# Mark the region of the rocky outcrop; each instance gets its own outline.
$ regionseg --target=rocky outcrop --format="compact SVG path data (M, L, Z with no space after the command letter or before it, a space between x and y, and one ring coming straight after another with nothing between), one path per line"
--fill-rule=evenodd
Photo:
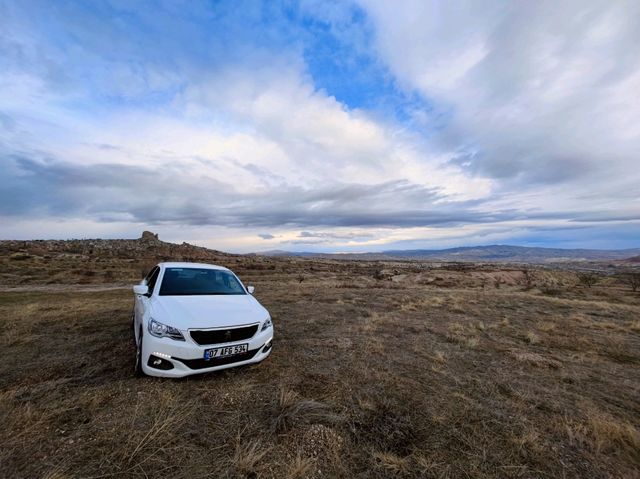
M150 231L143 231L142 235L140 239L143 241L159 241L158 234Z

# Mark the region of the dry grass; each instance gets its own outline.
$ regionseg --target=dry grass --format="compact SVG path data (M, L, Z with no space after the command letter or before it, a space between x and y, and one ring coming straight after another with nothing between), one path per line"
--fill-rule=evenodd
M406 474L409 470L409 458L405 457L400 457L395 454L388 452L374 452L373 457L377 467L381 469L386 473L391 475Z
M636 459L640 459L640 434L635 426L625 421L622 421L612 416L600 413L595 413L588 418L588 422L592 437L594 446L597 452L609 452L618 450L627 454Z
M297 455L294 460L289 467L286 473L286 479L302 479L306 478L310 476L313 468L313 460L309 458L303 457L301 455Z
M233 456L231 462L232 469L240 476L245 477L255 475L259 472L259 466L265 457L269 452L269 448L264 446L259 440L255 440L243 438L238 438Z
M294 391L283 388L279 391L277 400L274 408L272 420L272 429L277 432L283 432L298 424L307 423L311 423L332 422L338 420L337 416L331 412L328 406L318 401L302 399Z
M565 420L565 431L572 445L585 445L597 454L602 455L613 455L624 458L632 463L640 462L640 433L637 427L626 420L621 419L609 414L594 410L587 410L585 419L578 421L571 421Z
M132 376L133 349L128 325L132 301L129 289L89 290L106 282L100 266L112 271L113 283L133 282L140 276L139 260L89 258L94 274L82 275L83 258L66 258L10 260L11 284L36 285L30 290L0 292L0 343L4 353L0 369L0 477L222 477L277 477L300 478L344 477L481 478L508 477L637 477L640 421L640 295L604 279L590 288L575 286L573 273L536 270L534 287L523 289L521 271L485 267L452 269L412 264L221 257L220 261L257 287L256 294L273 315L276 331L273 355L261 365L180 380L136 379ZM83 291L43 286L61 280L86 284Z

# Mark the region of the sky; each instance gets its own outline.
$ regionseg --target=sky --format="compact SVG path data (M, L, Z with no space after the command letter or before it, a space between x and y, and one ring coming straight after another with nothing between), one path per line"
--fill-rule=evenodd
M66 1L0 0L0 239L135 238L148 228L167 241L191 243L239 253L271 250L349 252L467 246L487 244L610 249L640 247L640 4L635 0L489 1L366 0L346 1Z

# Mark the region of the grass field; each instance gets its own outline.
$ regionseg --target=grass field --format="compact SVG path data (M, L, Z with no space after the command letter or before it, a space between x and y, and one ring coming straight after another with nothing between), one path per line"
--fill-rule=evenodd
M606 279L591 288L578 285L570 272L537 271L535 284L523 287L520 271L473 269L462 271L422 267L414 264L372 265L363 262L281 261L270 267L233 264L245 281L256 285L256 296L271 311L277 331L273 354L263 364L179 380L133 378L133 344L128 326L133 297L129 289L34 288L4 289L0 294L1 347L0 380L0 477L382 477L485 478L496 477L601 478L640 477L640 294Z

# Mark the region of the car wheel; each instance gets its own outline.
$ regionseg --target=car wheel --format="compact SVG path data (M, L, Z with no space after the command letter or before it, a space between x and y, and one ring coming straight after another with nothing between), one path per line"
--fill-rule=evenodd
M144 376L145 374L142 368L142 352L143 336L143 332L142 328L140 328L137 342L136 343L135 366L135 376L140 377Z

